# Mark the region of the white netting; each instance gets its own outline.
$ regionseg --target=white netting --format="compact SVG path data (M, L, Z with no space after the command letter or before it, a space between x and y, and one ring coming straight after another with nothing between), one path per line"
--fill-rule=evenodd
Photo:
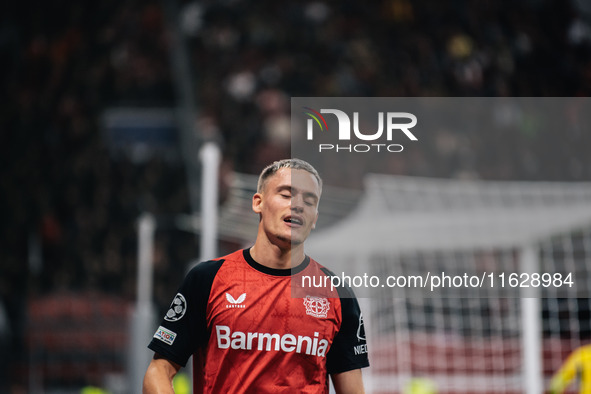
M367 274L379 277L441 275L495 277L495 286L449 288L436 294L424 289L419 291L357 288L356 293L370 297L362 300L366 315L366 326L369 331L371 370L366 374L370 392L399 392L413 378L426 378L436 385L439 393L505 393L532 392L531 387L546 388L548 379L574 348L591 341L589 293L591 286L591 184L457 181L371 175L367 178L365 194L357 210L335 227L314 235L308 242L307 252L331 268L357 275ZM511 287L508 282L510 273L561 274L564 279L570 272L576 286L557 289L541 285L532 287L532 277L525 281L518 277L519 286ZM505 287L500 287L500 276L505 274ZM531 322L522 317L533 313ZM531 303L524 296L539 300Z

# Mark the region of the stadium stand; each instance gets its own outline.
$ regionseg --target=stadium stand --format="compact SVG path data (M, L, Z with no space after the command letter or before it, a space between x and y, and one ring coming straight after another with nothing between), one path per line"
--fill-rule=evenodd
M9 324L0 346L13 356L0 358L0 393L27 390L30 356L40 340L48 346L54 343L32 332L39 316L58 320L59 310L39 308L39 303L62 294L95 294L100 299L119 297L129 302L134 298L136 241L134 222L144 209L160 215L190 211L185 172L181 162L154 155L137 162L132 155L112 155L101 128L101 115L110 107L162 108L176 106L169 62L168 29L160 2L119 1L83 2L26 0L4 5L0 18L0 77L2 84L0 114L0 187L0 304ZM180 1L179 20L187 41L199 105L198 123L204 132L220 133L224 149L223 176L235 171L255 174L269 161L289 155L289 97L294 96L588 96L591 91L591 42L589 14L575 2L552 0L491 1L385 0L373 2L271 1L203 1ZM392 174L456 178L577 181L591 178L591 134L583 132L550 136L531 134L525 128L507 144L503 135L459 135L443 132L429 139L423 155L398 158L389 169ZM155 300L163 309L186 264L197 254L193 235L176 231L157 234ZM44 390L62 388L68 377L45 382ZM91 375L79 377L86 385L94 379ZM118 360L126 349L109 355ZM83 346L97 346L94 337Z

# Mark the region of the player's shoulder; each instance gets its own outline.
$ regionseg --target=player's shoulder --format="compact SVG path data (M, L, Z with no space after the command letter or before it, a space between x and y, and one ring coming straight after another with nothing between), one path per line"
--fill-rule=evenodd
M337 291L340 298L355 298L355 294L351 288L340 280L336 281L331 281L334 285L336 282L335 288ZM335 272L323 265L318 262L312 258L310 258L310 266L314 269L326 276L332 278L334 277L338 279L339 277Z
M322 274L326 276L333 277L337 276L332 270L321 264L319 262L312 258L310 258L310 266L312 270L315 270L322 273Z
M586 362L590 362L591 360L591 344L590 344L579 347L574 353L575 355Z
M229 262L244 261L245 259L244 255L245 255L246 250L244 249L240 249L221 257L217 260L224 260L225 262Z
M332 271L325 266L321 264L316 260L313 258L308 256L309 260L309 267L312 269L318 270L323 272L324 273L329 276L335 274Z
M205 278L211 278L217 274L217 273L223 265L237 261L241 258L242 254L242 250L238 250L231 253L214 259L200 262L194 265L188 272L187 277L190 280L197 280Z

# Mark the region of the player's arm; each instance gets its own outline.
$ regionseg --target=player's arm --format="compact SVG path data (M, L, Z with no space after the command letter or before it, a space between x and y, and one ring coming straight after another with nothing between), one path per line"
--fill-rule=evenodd
M361 368L352 370L340 373L332 374L331 377L335 390L336 394L363 394L365 393L363 384Z
M327 370L331 377L335 389L338 394L360 393L364 393L364 391L361 368L368 367L369 363L367 351L367 344L364 326L360 308L352 290L348 288L338 288L341 303L342 323L339 331L336 335L327 356Z
M186 276L171 304L169 309L148 346L155 354L144 377L143 394L175 393L172 389L172 380L181 367L185 366L191 355L204 346L208 338L206 316L207 302L214 278L224 260L217 260L200 263L192 269Z
M149 366L144 377L142 393L145 394L174 394L173 385L173 379L181 367L180 365L166 359L156 353Z
M576 351L570 355L558 371L554 375L551 380L549 391L552 394L559 394L563 393L565 389L569 386L570 382L575 378L578 366L580 362L580 351Z

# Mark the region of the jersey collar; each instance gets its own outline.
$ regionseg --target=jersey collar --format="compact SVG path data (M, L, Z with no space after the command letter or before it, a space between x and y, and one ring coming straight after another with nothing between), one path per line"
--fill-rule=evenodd
M252 257L250 253L250 248L243 250L243 256L247 263L256 270L261 272L267 274L275 276L289 276L297 274L301 272L309 265L310 261L309 255L305 257L301 264L297 265L296 267L285 269L277 269L268 267L261 264L255 261Z

